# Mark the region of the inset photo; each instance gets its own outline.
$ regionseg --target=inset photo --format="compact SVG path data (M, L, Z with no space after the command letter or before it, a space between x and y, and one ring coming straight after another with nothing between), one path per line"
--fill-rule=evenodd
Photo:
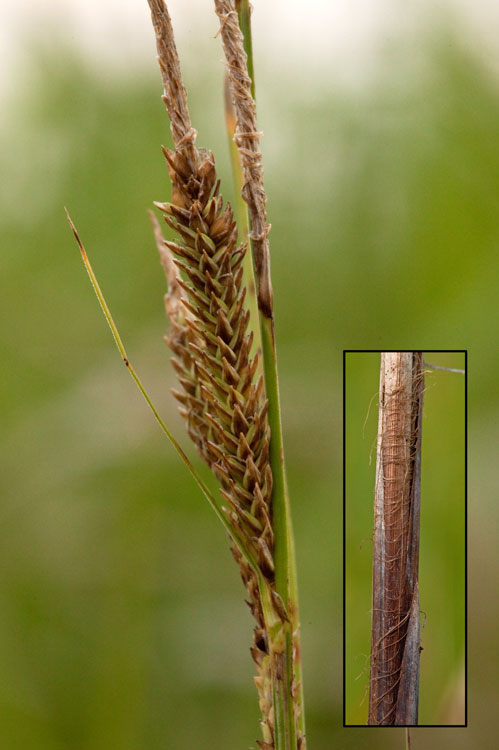
M466 435L467 353L463 351L344 351L344 726L466 726Z

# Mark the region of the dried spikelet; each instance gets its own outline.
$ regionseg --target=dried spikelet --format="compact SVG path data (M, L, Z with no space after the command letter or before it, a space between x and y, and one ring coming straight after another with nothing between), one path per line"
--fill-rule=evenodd
M219 195L213 156L208 152L200 152L197 169L193 170L177 151L165 151L176 202L155 204L164 214L166 221L177 234L177 241L161 243L164 266L170 281L166 305L173 330L166 341L175 355L174 364L183 391L175 395L181 402L189 434L201 455L220 479L230 515L243 532L246 543L252 550L268 580L272 580L273 573L270 505L272 482L268 461L270 435L266 417L267 406L261 378L255 382L258 355L251 358L252 333L248 332L249 314L244 304L245 292L241 262L246 248L237 245L237 233L230 206L223 203Z
M156 239L168 283L166 310L171 323L170 333L166 340L174 355L173 363L182 389L173 393L181 404L180 411L186 421L188 433L202 456L220 482L227 516L257 563L261 574L271 588L276 619L286 617L285 608L274 589L272 510L272 474L269 463L270 431L267 420L267 404L262 377L256 378L258 355L251 357L252 333L248 330L250 313L246 306L242 262L247 248L237 243L237 230L231 207L220 197L213 153L195 147L196 134L191 124L168 12L162 0L149 0L164 87L164 99L171 122L174 150L163 149L172 185L172 202L155 203L176 236L175 242L164 240L158 224L154 222ZM274 748L274 727L272 701L271 661L257 574L234 545L232 549L249 596L248 604L256 622L251 652L257 667L256 683L262 715L263 748Z
M226 59L232 99L237 118L234 140L238 148L244 175L242 195L248 206L252 229L251 234L253 255L257 282L257 294L259 309L268 318L273 318L273 294L271 282L268 235L271 226L267 224L266 207L266 196L263 177L262 157L259 142L262 133L258 131L256 116L256 107L251 91L251 81L247 69L247 57L244 50L243 39L234 0L215 0L215 9L220 21L220 28Z

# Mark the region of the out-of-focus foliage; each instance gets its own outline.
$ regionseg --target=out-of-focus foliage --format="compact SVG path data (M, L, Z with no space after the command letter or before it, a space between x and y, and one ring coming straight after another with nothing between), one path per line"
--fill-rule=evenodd
M422 632L419 715L419 723L427 725L464 724L465 580L465 378L459 374L428 370L426 374L422 430L421 533L419 582ZM380 355L375 353L347 353L345 367L345 584L346 724L367 724L371 614L371 596L373 517L378 409L378 388L380 373ZM434 353L425 354L428 363L464 369L464 354Z
M145 211L154 199L168 199L167 175L159 148L168 133L156 69L147 77L96 75L56 46L48 58L35 50L30 75L19 81L18 98L3 106L1 166L2 174L2 379L0 604L0 746L41 750L118 748L122 750L255 747L258 714L249 653L251 621L222 529L166 444L122 366L86 278L62 208L69 206L133 361L161 411L181 436L184 430L167 391L174 382L161 337L166 327L162 306L164 284ZM493 657L498 613L497 590L495 459L486 459L497 437L497 309L499 157L497 142L499 107L495 84L479 64L450 39L442 39L405 70L406 51L401 47L369 93L338 93L330 81L319 81L305 91L274 85L271 71L257 70L266 167L285 437L298 552L309 743L315 749L402 746L402 732L341 729L342 699L341 658L341 351L345 348L468 348L470 352L472 499L469 530L470 556L471 707L474 722L470 730L425 730L425 749L487 745L487 717L493 717L498 698ZM220 89L192 76L188 82L200 144L215 150L226 196L230 194Z

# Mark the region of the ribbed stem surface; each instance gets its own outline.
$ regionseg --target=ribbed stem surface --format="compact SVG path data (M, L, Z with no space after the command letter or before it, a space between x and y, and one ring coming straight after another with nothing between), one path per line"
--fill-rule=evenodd
M422 352L383 352L381 356L380 391L375 500L375 517L373 575L373 601L369 725L401 725L417 723L417 698L419 674L419 606L418 583L420 480L422 398L424 385L424 377Z

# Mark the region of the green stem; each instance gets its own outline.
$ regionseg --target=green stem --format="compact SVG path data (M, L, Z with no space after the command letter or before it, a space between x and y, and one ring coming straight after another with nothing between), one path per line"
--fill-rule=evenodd
M299 736L304 737L301 747L305 748L305 722L300 643L298 598L294 542L289 497L285 469L277 363L273 318L268 317L259 310L259 318L265 386L269 404L268 419L271 432L270 449L270 461L273 477L272 511L273 515L274 543L275 588L285 605L289 619L278 628L267 622L270 649L277 663L273 674L282 674L282 680L274 682L274 701L276 750L296 750ZM251 93L255 100L255 89L249 0L239 0L236 4L243 41L248 60L248 73L251 79Z
M255 84L251 27L251 10L249 0L236 0L236 7L238 14L239 24L243 37L243 43L248 62L247 63L248 74L251 79L251 93L254 100L256 101L255 92Z
M284 733L285 740L282 744L276 743L276 750L292 748L296 748L297 738L297 731L305 736L305 725L299 633L299 613L294 543L289 496L287 485L284 460L276 352L272 320L261 316L261 326L265 384L269 407L268 418L271 431L270 458L274 482L272 500L274 537L275 541L274 548L275 584L277 593L281 596L289 616L289 622L285 626L285 672L287 705L280 706L285 713L283 720L287 726ZM293 681L299 689L294 699L291 693ZM297 715L293 712L296 704Z

